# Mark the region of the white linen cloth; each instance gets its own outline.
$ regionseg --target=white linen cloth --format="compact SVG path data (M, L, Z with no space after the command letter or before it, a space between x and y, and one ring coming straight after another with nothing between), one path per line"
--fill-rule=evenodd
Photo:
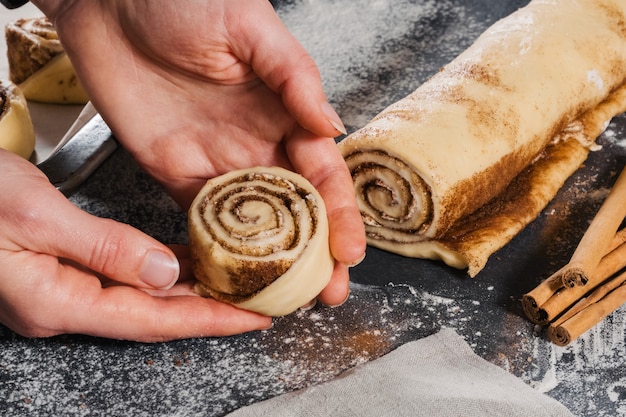
M477 416L564 417L573 415L559 402L535 390L518 378L475 354L467 343L453 329L443 329L439 333L404 345L378 359L346 371L337 378L325 383L289 393L236 410L229 417L267 416L276 417L291 416L306 417L351 416L358 417L375 416L448 417L455 416L472 417Z

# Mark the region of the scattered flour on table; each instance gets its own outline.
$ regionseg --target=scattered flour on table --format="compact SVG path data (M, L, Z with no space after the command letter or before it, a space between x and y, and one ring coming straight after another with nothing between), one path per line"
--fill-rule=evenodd
M292 34L299 40L316 62L320 70L327 94L348 127L361 127L382 108L413 90L440 66L448 62L466 46L468 34L479 32L474 21L466 15L466 6L447 0L399 0L395 1L377 0L355 0L348 2L339 2L332 0L303 0L293 5L279 8L279 15Z
M621 307L604 320L585 333L570 345L565 347L559 347L547 341L541 334L541 330L537 329L537 336L531 339L532 356L538 361L543 361L542 366L543 372L538 374L533 373L536 369L530 366L525 374L521 375L522 379L527 380L533 387L541 392L548 393L553 390L558 390L567 394L586 397L587 406L592 408L597 399L597 386L606 386L605 396L615 404L615 410L621 415L626 415L626 376L614 374L616 364L626 362L626 307ZM578 409L571 409L573 413L587 411L583 408ZM598 412L598 416L608 416L612 415Z
M612 129L608 129L603 134L607 141L622 149L626 149L626 137L620 136L616 131Z
M380 357L408 340L426 336L435 333L441 323L451 323L463 327L476 304L469 300L466 306L454 300L424 292L408 285L390 285L383 287L372 287L351 283L351 296L343 307L335 309L321 308L310 311L298 311L291 315L276 320L272 329L262 334L258 341L259 348L266 356L266 360L273 363L277 378L285 384L286 389L291 390L330 380L345 370Z

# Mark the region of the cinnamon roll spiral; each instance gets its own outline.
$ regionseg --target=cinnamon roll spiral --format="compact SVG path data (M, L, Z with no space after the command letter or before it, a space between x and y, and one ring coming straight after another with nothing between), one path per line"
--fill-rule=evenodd
M237 170L209 180L196 197L189 210L189 233L193 270L198 282L195 288L198 293L250 310L271 316L286 315L313 300L328 283L334 266L328 243L328 226L324 204L319 194L309 182L299 175L278 167Z
M59 39L56 31L51 22L45 17L39 18L19 19L9 24L5 27L9 68L9 79L19 86L25 97L29 100L48 103L63 104L83 104L88 101L88 97L76 75Z
M362 217L370 232L370 237L374 239L409 241L415 241L420 233L432 223L432 198L429 187L404 161L381 150L374 150L367 152L358 150L344 156L351 173L355 187L358 192L357 198L360 204Z
M25 98L15 84L6 80L0 80L0 148L8 150L28 159L34 151L35 143L35 135L33 126Z

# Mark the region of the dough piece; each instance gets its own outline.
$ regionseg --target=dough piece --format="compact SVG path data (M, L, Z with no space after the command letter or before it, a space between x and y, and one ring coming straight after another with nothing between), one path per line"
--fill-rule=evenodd
M35 145L35 135L33 126L25 98L15 84L7 80L0 80L0 148L13 152L27 159L32 155Z
M620 89L626 80L626 32L620 29L626 26L626 2L614 0L536 0L492 26L470 47L410 95L385 109L364 127L338 144L352 173L370 245L411 257L439 259L456 268L470 268L469 274L474 277L484 266L489 256L503 246L544 208L565 181L585 159L589 148L613 116L623 110L624 96ZM553 160L562 165L547 175L528 173L533 163ZM530 183L513 182L523 172L527 172ZM469 219L472 213L481 217L481 224ZM568 140L574 137L582 141L577 145ZM488 211L476 212L490 202ZM494 200L499 194L508 200ZM601 112L593 111L604 103Z
M56 30L46 17L40 18L20 19L7 25L5 29L9 67L9 74L11 81L18 85L26 98L33 101L58 104L83 104L88 101L88 97L79 81L69 60L58 38Z
M208 181L196 197L189 210L189 232L193 271L199 283L194 287L199 294L233 304L238 307L271 316L282 316L290 313L314 299L330 280L334 265L328 242L329 233L325 207L320 195L308 181L299 175L278 167L259 167L234 171Z

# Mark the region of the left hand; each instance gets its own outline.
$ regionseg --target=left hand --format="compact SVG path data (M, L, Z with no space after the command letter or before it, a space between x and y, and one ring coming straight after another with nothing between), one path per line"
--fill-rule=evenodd
M149 342L206 336L221 336L268 328L271 324L270 318L199 296L192 289L191 273L185 252L179 248L174 251L129 225L91 215L79 209L64 197L32 163L0 148L0 285L0 323L25 337L43 337L77 333L103 337Z

